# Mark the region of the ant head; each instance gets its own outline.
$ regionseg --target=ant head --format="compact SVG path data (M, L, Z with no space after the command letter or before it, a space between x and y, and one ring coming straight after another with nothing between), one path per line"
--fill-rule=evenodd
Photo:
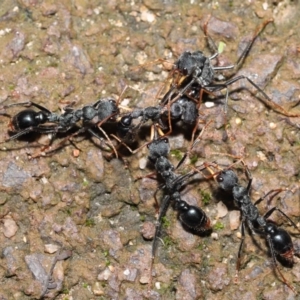
M108 104L107 107L110 107L111 113L112 114L118 113L119 111L117 103L114 99L109 99L108 102L109 106Z
M170 146L167 138L160 138L155 140L154 140L149 144L147 146L149 150L149 154L148 159L149 157L150 161L154 162L160 157L167 157L170 151Z
M119 121L121 125L126 127L130 126L132 122L132 118L131 115L126 115L122 117Z
M216 180L221 188L222 189L226 191L232 191L234 187L238 184L238 178L236 174L230 169L226 170L224 170L219 173L216 177Z
M206 58L201 51L189 52L191 51L186 51L182 54L181 54L179 58L175 64L175 69L176 69L185 76L187 76L192 75L196 68L201 74L201 71L204 65ZM198 76L200 75L199 73Z
M170 111L171 109L171 113L172 119L176 119L180 118L183 112L183 109L181 104L177 101L175 102L171 105ZM166 114L168 113L166 110Z
M104 99L100 99L97 103L97 106L93 107L97 110L98 119L101 121L108 118L110 119L114 119L116 114L120 111L119 110L115 100L110 98L102 98Z

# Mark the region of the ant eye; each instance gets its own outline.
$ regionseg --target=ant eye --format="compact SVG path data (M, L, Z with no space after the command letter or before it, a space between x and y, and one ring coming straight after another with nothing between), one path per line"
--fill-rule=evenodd
M223 182L224 178L221 176L217 176L216 180L219 182Z

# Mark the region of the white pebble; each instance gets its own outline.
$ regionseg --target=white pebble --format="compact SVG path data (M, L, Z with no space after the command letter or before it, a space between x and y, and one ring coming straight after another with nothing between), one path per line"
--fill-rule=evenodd
M146 168L147 162L147 158L144 158L144 157L140 159L139 162L139 168L143 170L144 169Z
M271 129L275 129L277 126L275 123L271 122L269 124L269 128Z
M130 275L130 271L127 269L122 273L127 276Z
M215 103L210 101L206 101L208 102L205 102L205 107L210 108L215 106Z
M214 240L218 240L218 238L219 238L217 233L215 232L214 231L211 235L211 236Z
M141 12L141 20L145 22L152 23L155 19L155 15L149 11L147 10L145 10Z
M50 253L50 254L54 253L58 251L60 247L58 245L52 244L47 244L44 246L44 250L46 253Z

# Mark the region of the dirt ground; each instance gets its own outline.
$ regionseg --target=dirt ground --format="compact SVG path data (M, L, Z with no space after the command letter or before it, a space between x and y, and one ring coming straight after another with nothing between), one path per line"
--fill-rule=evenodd
M48 135L32 136L4 142L0 146L0 299L55 299L59 300L100 299L228 299L232 300L277 299L300 299L300 260L296 256L293 268L278 263L279 268L289 284L295 288L295 294L283 283L279 273L275 272L266 239L246 233L240 273L235 278L237 255L240 242L239 212L230 199L221 195L214 181L205 179L199 175L182 192L183 199L191 204L201 206L211 220L213 229L209 234L195 235L184 230L172 208L168 210L159 242L152 274L152 287L149 289L151 250L151 238L156 218L154 203L154 193L158 185L157 181L150 178L134 181L138 177L154 172L153 164L147 163L147 146L133 155L124 150L122 159L105 159L110 150L104 143L86 134L73 139L76 147L69 142L49 156L31 159L50 140ZM33 101L58 114L68 104L77 109L104 97L118 98L126 85L130 86L120 100L122 108L145 107L158 104L158 89L163 86L174 61L186 50L201 50L208 56L213 55L203 32L203 25L207 22L208 33L221 53L218 60L219 65L233 65L258 26L270 18L274 19L256 40L249 55L236 75L246 75L268 94L274 102L294 114L300 113L300 37L299 29L300 7L299 1L177 1L173 0L115 1L76 0L70 1L2 0L0 7L0 106L0 142L8 138L9 119L4 112L12 116L24 108L20 106L5 108L9 104ZM299 195L300 163L300 118L287 117L269 107L245 79L231 85L227 114L224 113L224 91L220 92L217 100L201 104L200 119L209 125L188 159L178 172L184 173L205 162L215 162L224 167L229 165L238 157L242 157L249 168L253 177L251 196L255 201L272 189L287 188L269 203L265 201L258 206L262 215L275 204L300 227L300 199ZM169 138L172 151L169 159L176 165L190 145L191 127L175 125ZM291 234L296 252L300 252L300 233L280 214L274 213L271 219ZM148 126L139 136L139 140L135 147L149 141L150 135ZM233 167L239 175L241 184L248 184L241 164ZM58 135L53 142L57 145L66 135ZM115 127L106 126L108 134L114 133Z

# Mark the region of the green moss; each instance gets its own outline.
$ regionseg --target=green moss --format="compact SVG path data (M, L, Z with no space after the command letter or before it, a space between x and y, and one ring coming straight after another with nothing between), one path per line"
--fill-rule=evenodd
M62 293L65 294L69 294L70 290L69 292L69 289L65 288L67 289L63 289Z
M107 250L103 252L103 254L105 258L105 264L107 268L111 263L109 259L109 250L108 252Z
M12 90L11 91L15 89L15 85L13 84L9 84L8 88L10 89L8 90Z
M165 215L163 218L162 216L162 225L164 228L168 228L170 226L170 222Z
M206 247L206 243L204 242L200 243L202 244L198 244L200 245L196 248L199 249L201 251Z
M170 237L168 236L165 237L161 240L163 240L164 248L167 248L174 244Z
M198 156L197 155L193 155L190 159L191 164L194 165L195 165L198 160Z
M202 201L204 205L208 205L210 203L211 199L211 195L203 190L200 190L200 194L202 198Z
M213 227L214 230L219 230L224 229L224 224L219 221L217 221L215 225Z
M87 283L83 283L82 285L84 288L88 288L88 284Z
M144 215L141 215L140 217L140 221L143 222L145 222L146 218Z
M173 155L177 160L181 160L183 156L181 151L176 149L170 151L172 157Z
M83 186L88 186L89 184L88 180L85 178L83 178Z
M95 225L95 220L92 218L88 219L86 219L85 224L86 227L94 227Z
M223 52L226 45L225 43L221 41L220 43L219 41L218 49L218 53L221 54Z

